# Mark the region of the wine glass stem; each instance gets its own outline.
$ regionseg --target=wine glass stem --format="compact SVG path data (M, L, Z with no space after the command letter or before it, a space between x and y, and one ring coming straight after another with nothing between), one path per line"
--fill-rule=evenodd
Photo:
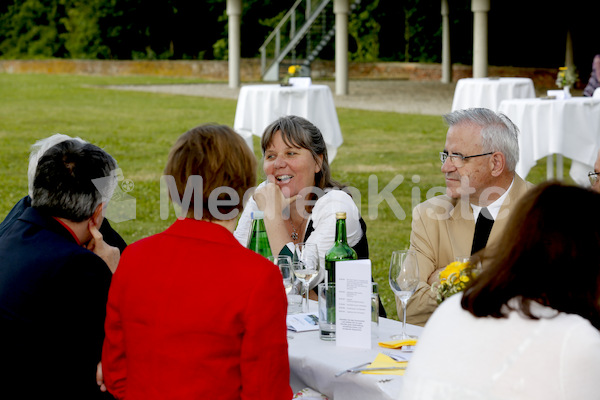
M403 311L403 319L402 332L402 336L406 336L406 329L405 331L406 325L406 317L407 301L405 300L401 300Z
M303 302L303 311L304 313L308 313L309 311L309 302L308 304L309 298L309 286L306 282L302 285L304 286L305 298Z

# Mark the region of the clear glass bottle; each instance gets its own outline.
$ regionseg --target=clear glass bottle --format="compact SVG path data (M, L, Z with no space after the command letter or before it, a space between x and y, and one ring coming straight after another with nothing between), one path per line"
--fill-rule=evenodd
M252 224L247 244L247 248L248 248L265 257L272 257L272 253L267 234L264 222L264 211L253 211L251 214Z
M325 267L327 272L326 275L327 282L335 283L335 264L337 261L356 260L357 256L356 252L347 244L346 219L346 212L336 212L336 233L335 242L332 248L328 250L325 256Z

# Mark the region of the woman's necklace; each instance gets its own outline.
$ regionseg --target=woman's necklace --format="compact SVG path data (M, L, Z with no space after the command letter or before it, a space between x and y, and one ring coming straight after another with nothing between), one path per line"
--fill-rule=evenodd
M292 219L293 218L289 218L289 222L291 227L292 227L292 232L290 235L291 239L295 242L298 240L299 236L296 226L293 224Z

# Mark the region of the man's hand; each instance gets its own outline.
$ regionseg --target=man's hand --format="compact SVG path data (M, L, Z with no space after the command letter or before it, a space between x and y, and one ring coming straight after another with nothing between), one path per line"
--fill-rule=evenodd
M433 271L428 278L427 284L432 285L435 283L440 281L439 275L445 268L444 266Z
M103 241L103 237L94 223L90 220L88 223L88 228L92 238L85 247L103 259L113 274L116 271L120 257L120 252L118 248L109 245Z

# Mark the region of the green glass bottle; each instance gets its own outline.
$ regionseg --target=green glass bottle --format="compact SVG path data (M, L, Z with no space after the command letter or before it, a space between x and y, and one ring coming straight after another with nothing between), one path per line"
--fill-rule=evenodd
M327 273L327 282L335 283L335 265L336 261L355 260L357 259L357 253L347 244L346 221L346 212L336 212L336 233L335 242L332 248L326 253L325 260L325 266Z
M252 223L250 234L248 239L247 248L248 248L265 257L272 257L272 253L267 234L264 222L264 211L254 211L251 213Z

